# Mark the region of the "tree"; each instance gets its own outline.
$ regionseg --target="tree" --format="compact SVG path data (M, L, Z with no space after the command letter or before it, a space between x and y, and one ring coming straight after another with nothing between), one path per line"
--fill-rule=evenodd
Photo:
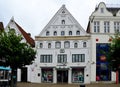
M17 35L14 30L15 29L9 29L9 31L7 32L3 31L5 30L0 31L0 59L5 61L1 63L1 64L5 66L10 66L8 67L12 68L12 75L17 75L15 74L17 73L13 72L17 70L17 68L22 68L23 66L31 64L34 59L35 59L36 51L34 51L34 50L29 44L21 42L22 41L22 37L21 35Z
M113 36L111 36L112 41L110 47L110 49L108 53L108 62L109 60L111 67L112 65L112 70L116 72L117 76L116 74L116 78L118 78L117 74L118 76L118 71L120 68L120 33L117 33ZM117 81L117 79L115 80ZM119 82L115 82L117 83Z
M112 38L111 36L112 41L110 47L109 55L109 59L110 63L113 67L112 67L114 71L117 71L119 69L120 63L120 33L116 33Z

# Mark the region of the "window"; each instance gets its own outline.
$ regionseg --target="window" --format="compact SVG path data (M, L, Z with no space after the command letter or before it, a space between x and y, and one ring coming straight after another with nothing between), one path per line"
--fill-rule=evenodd
M69 35L72 35L72 31L69 31Z
M96 33L100 32L100 25L99 21L94 21L94 32Z
M72 54L72 62L85 62L85 54Z
M55 45L56 48L61 48L61 42L56 42Z
M49 31L47 31L46 34L46 36L49 36Z
M65 32L63 31L61 31L61 36L64 36L65 34Z
M110 31L110 25L108 21L105 21L104 24L104 33L109 33Z
M67 54L58 54L58 61L57 59L58 63L66 63L67 61Z
M83 47L87 47L87 46L86 42L83 42Z
M114 22L114 31L116 32L120 32L120 22Z
M74 43L74 48L78 48L78 44L76 43Z
M64 48L70 48L70 42L69 41L65 41L64 44Z
M65 24L65 20L61 20L61 24Z
M43 43L40 43L40 48L43 48Z
M40 58L40 62L43 63L52 63L52 55L41 55Z
M65 13L64 9L62 12L63 13Z
M104 8L100 8L101 13L104 13Z
M48 43L48 48L51 48L51 43Z
M78 31L80 30L76 31L76 35L80 35L80 31Z
M54 31L54 36L57 36L57 31Z

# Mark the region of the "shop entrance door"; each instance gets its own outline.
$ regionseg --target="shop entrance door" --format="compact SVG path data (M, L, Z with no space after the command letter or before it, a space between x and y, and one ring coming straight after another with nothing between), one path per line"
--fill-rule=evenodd
M68 70L58 70L57 73L57 82L60 83L68 83Z

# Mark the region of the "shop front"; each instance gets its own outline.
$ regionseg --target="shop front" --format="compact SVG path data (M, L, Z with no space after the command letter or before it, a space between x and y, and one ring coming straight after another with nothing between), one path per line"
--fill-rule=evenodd
M84 68L73 68L72 71L72 82L75 83L84 83Z
M42 72L42 76L41 80L42 82L51 83L53 82L53 69L51 68L43 68L41 72Z
M57 83L68 83L68 70L57 70Z

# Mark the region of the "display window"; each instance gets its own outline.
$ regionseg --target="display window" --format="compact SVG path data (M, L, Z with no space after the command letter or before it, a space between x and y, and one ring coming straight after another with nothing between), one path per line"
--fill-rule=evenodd
M53 70L51 69L42 69L42 82L51 82L52 84L53 80Z
M72 69L72 82L75 83L83 83L84 81L84 69Z

